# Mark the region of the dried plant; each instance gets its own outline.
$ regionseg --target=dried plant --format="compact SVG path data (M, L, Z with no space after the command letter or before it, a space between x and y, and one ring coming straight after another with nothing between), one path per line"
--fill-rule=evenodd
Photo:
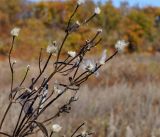
M24 76L19 85L14 87L14 78L15 74L14 67L17 63L12 61L11 56L16 38L18 36L20 29L15 27L11 32L12 37L13 35L12 44L9 53L9 64L11 72L11 84L9 98L9 103L7 108L4 113L4 114L0 123L0 134L10 137L23 137L35 134L36 133L41 130L45 137L52 137L54 133L59 132L62 128L60 125L54 124L50 133L47 129L48 123L52 122L55 118L60 117L62 113L70 113L72 103L78 100L77 93L83 83L87 81L89 77L95 74L97 75L98 70L106 63L109 61L120 51L128 44L123 41L119 41L116 45L116 49L113 55L109 57L106 56L106 50L103 51L102 56L99 61L87 60L86 61L85 56L89 51L100 43L102 39L100 36L102 30L98 28L96 34L91 38L86 40L83 45L81 49L76 53L75 51L68 51L67 57L63 60L60 58L62 54L62 50L70 34L78 30L81 26L85 25L91 21L95 17L100 13L100 9L96 6L94 13L81 23L77 22L79 21L73 22L74 17L81 5L85 1L79 0L77 3L76 7L69 19L65 31L65 36L60 45L57 44L56 41L52 42L47 48L48 56L43 67L42 62L42 58L43 50L40 51L38 63L39 70L39 74L35 77L31 79L31 84L27 87L24 86L24 83L30 71L30 66L28 65ZM18 118L13 129L10 133L6 133L2 131L2 128L6 119L7 114L11 108L17 106L21 106L20 111L17 111ZM65 95L68 90L72 91L73 93L67 103L63 104L55 114L45 119L41 117L44 113L53 103L60 98ZM55 55L57 57L53 63L53 69L51 73L47 77L42 80L44 74L47 69L48 65L52 60L52 55ZM55 82L52 89L49 88L49 83L56 75L62 75L65 80L65 83ZM88 132L77 134L79 130L85 124L83 123L75 130L71 136L83 137L93 134Z

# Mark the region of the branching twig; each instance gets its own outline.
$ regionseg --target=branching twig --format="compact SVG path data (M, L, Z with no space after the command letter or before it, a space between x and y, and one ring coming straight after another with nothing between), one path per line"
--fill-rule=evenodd
M13 48L14 44L15 36L13 36L11 47L9 53L9 64L11 72L11 88L10 92L12 92L13 88L13 72L14 74L12 65L11 60L11 55ZM9 110L12 105L12 101L11 100L4 114L0 123L0 130L1 130L3 123L6 117Z
M13 88L14 76L14 72L13 68L15 64L11 62L11 55L13 48L14 44L15 36L13 36L12 44L9 53L9 64L11 72L11 81L10 98L10 102L2 118L0 125L0 131L1 131L2 126L7 115L13 103L17 104L16 103L21 105L21 107L12 135L6 133L0 132L0 133L6 136L11 137L24 137L35 133L39 131L39 130L44 131L47 136L52 137L53 133L52 131L49 135L46 126L54 119L58 117L63 113L70 113L71 109L72 102L77 101L74 94L66 103L62 105L55 114L50 117L43 120L40 120L41 115L53 104L63 96L69 90L74 91L73 93L77 92L80 88L81 84L88 80L88 78L94 74L101 68L102 64L106 63L114 57L118 52L117 50L113 55L106 59L105 59L103 63L97 62L92 66L93 70L90 70L88 66L86 67L84 72L80 71L82 65L85 60L86 54L100 43L102 39L100 37L101 30L97 31L90 39L85 41L85 42L76 54L72 56L68 53L64 60L60 60L63 48L71 33L78 30L80 27L80 25L85 25L94 18L97 14L95 13L86 20L81 24L78 22L72 23L73 18L77 12L80 5L78 3L68 21L67 26L65 30L65 35L59 47L56 59L53 63L55 67L47 77L41 80L42 77L48 68L49 63L52 57L53 52L50 52L45 62L43 67L42 64L42 48L40 51L38 61L38 66L39 72L37 76L32 79L32 83L26 87L22 87L27 77L29 71L29 67L28 67L22 80L18 86L14 90ZM56 92L56 88L54 87L48 95L49 88L48 87L48 83L53 79L56 74L61 74L68 80L64 83L60 83L56 86L64 89L58 89L58 87ZM81 127L84 126L84 122L75 130L71 136L72 137L76 134ZM56 96L53 97L55 91ZM90 133L86 134L90 136ZM80 133L78 136L82 136ZM38 121L43 121L39 123Z

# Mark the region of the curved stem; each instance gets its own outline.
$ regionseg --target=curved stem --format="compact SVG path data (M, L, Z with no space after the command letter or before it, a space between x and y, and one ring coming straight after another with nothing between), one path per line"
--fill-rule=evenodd
M12 92L13 86L13 69L11 61L11 55L13 48L14 44L15 36L13 36L11 47L9 53L9 58L8 56L9 62L9 64L11 72L11 91L9 92ZM12 105L12 102L10 102L4 114L0 124L0 129L1 129L5 119L9 110Z
M11 72L11 91L12 93L13 85L13 75L14 71L13 73L13 67L11 61L11 55L13 48L14 44L15 36L13 36L11 47L9 53L9 64Z
M62 49L66 40L68 39L66 38L70 35L69 34L67 31L66 34L63 40L59 50L58 53L57 57L56 62L58 62L61 52ZM55 67L57 70L57 63Z
M50 54L41 72L33 82L30 86L30 88L33 87L33 86L39 79L44 72L51 58L52 54Z
M8 106L2 119L0 125L0 129L1 129L4 121L11 106L12 106L12 102L10 102Z
M74 133L70 136L73 137L82 126L84 126L85 123L83 123L73 132Z
M22 85L24 82L27 76L29 69L28 67L24 77L21 82L19 86L23 86Z
M41 67L42 57L42 48L41 48L39 56L39 62L38 60L39 69L40 74L42 71Z
M8 134L3 132L0 132L0 134L10 137L12 136Z

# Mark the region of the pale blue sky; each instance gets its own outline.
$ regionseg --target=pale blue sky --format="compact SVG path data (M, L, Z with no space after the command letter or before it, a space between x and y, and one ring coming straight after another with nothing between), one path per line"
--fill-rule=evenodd
M151 6L159 6L160 8L160 0L124 0L128 2L130 6L132 6L137 4L141 7L150 5ZM119 6L119 5L121 1L125 1L123 0L113 0L113 2L115 6ZM96 2L100 1L101 2L105 2L108 0L93 0ZM41 1L39 0L29 0L32 1ZM42 0L44 1L46 0Z

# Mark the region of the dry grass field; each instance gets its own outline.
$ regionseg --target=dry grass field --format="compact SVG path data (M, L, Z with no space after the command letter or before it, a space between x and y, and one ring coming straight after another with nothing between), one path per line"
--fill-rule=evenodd
M72 105L71 113L67 114L63 114L62 116L57 118L47 125L49 130L52 124L57 123L62 126L62 131L60 132L60 136L70 136L71 134L77 126L84 122L86 123L85 127L80 131L87 130L93 132L93 137L160 137L160 83L159 85L160 77L160 55L150 56L140 55L134 54L136 55L125 55L117 56L107 64L101 69L99 78L94 77L90 78L86 84L79 90L78 94L79 100ZM0 71L0 85L1 89L0 98L0 119L4 111L8 103L8 98L10 82L10 75L8 65L6 61L0 63L1 68ZM15 108L11 110L3 127L3 131L11 131L14 126L19 108ZM50 109L45 112L45 117L49 117L50 115L55 113L61 103L66 101L67 99L72 94L69 90L64 96L53 105ZM24 66L27 66L28 62L17 61L16 68L15 86L19 81L19 79L23 76L25 68ZM30 74L26 82L26 86L30 81L31 77L35 76L38 69L36 66L37 62L31 62L31 70L32 74ZM43 137L39 131L35 137ZM53 68L51 64L50 69Z

